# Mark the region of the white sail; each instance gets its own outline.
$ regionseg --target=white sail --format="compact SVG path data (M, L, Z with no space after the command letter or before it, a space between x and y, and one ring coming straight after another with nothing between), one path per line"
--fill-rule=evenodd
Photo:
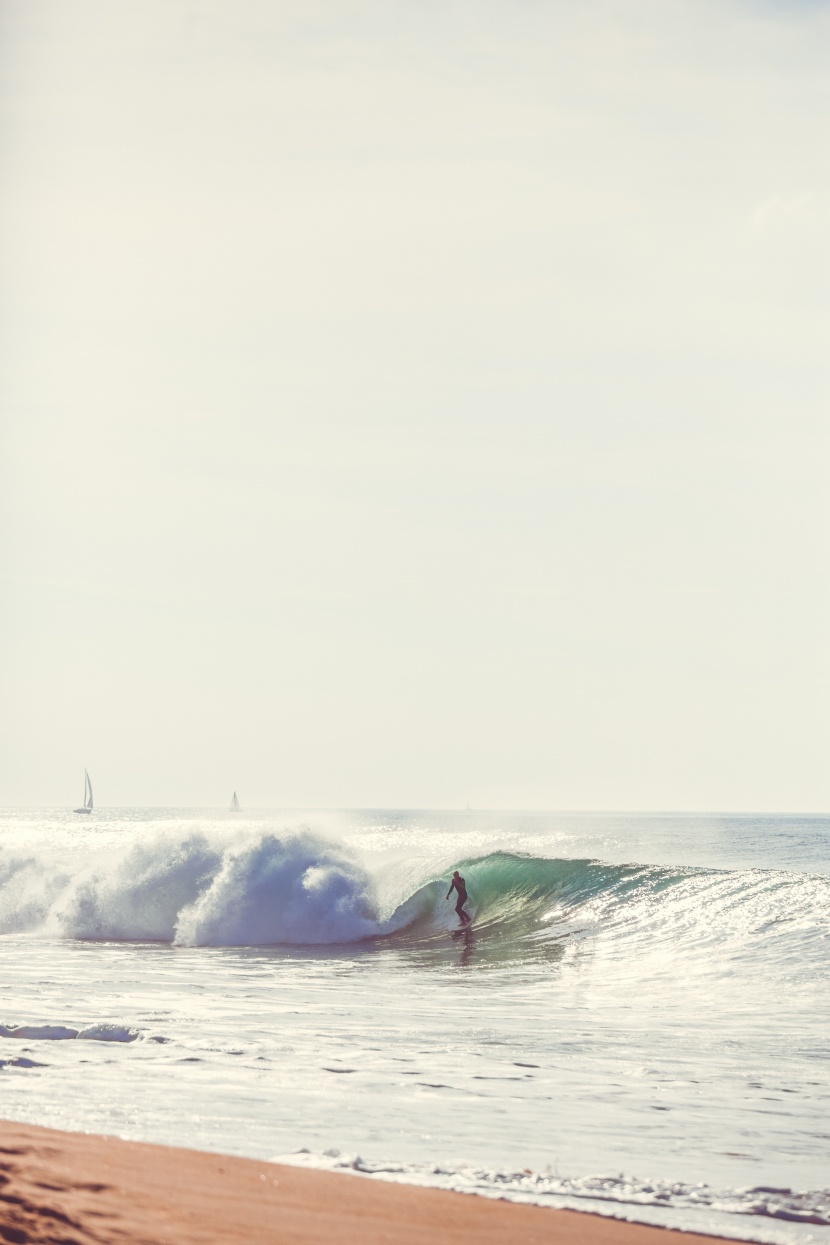
M230 811L240 811L240 806L236 791L234 791L230 805Z
M90 778L87 770L85 768L84 773L84 802L82 807L72 810L76 813L90 813L93 809L93 792Z

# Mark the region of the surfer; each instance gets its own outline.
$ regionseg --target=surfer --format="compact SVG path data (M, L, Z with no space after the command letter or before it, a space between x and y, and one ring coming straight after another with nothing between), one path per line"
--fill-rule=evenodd
M449 899L454 889L457 895L456 910L462 925L465 925L471 921L471 917L463 910L463 906L466 902L468 897L464 878L460 876L459 871L455 869L446 898Z

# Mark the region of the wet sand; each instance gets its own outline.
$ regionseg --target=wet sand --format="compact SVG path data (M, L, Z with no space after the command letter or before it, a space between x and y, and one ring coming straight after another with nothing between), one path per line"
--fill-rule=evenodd
M317 1245L516 1245L710 1245L714 1238L633 1225L586 1214L519 1205L467 1195L389 1183L337 1173L317 1172L252 1160L54 1130L0 1121L0 1241L20 1245L30 1242L59 1245Z

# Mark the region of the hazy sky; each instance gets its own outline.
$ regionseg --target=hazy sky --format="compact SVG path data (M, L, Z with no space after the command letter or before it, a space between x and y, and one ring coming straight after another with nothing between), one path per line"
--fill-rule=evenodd
M244 805L264 805L825 810L830 808L828 365L830 186L830 4L688 0L3 0L0 117L3 454L0 803L77 803L88 765L100 804L225 804L236 787Z

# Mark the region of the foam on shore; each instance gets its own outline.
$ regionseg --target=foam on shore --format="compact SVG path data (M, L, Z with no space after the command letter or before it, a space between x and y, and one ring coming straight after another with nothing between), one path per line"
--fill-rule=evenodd
M701 1182L695 1184L611 1174L571 1178L547 1171L479 1168L469 1164L374 1162L332 1148L318 1155L305 1150L277 1157L275 1161L320 1170L352 1172L387 1180L505 1199L523 1203L602 1214L628 1221L654 1223L684 1230L695 1229L749 1241L784 1242L790 1238L776 1233L769 1221L806 1224L822 1228L830 1227L830 1190L806 1191L765 1186L718 1189Z

